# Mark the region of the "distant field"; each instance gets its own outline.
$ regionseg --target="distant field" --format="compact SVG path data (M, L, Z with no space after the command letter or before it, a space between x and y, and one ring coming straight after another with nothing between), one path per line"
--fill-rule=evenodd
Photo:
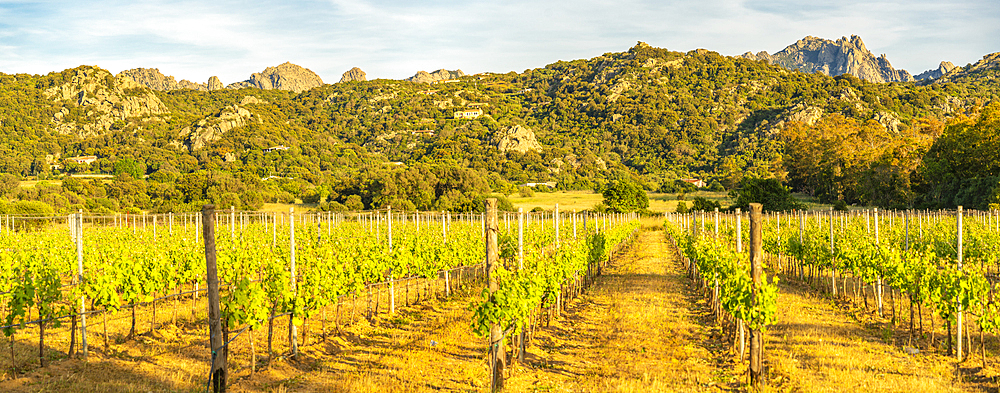
M551 193L536 192L533 197L522 197L517 194L512 194L508 198L516 208L520 207L527 211L539 206L545 210L552 210L555 204L559 202L560 210L566 211L591 209L603 201L603 195L585 190L583 191L559 191ZM649 210L656 212L674 212L678 206L677 194L657 193L647 193L650 205ZM700 197L719 202L724 209L732 203L727 192L698 191L685 194L685 201L690 209L694 197ZM829 209L831 205L816 202L810 197L804 194L792 194L811 210L824 210ZM850 207L854 209L860 209L865 207Z
M316 208L318 204L293 204L271 203L265 203L259 211L264 212L282 212L286 213L289 212L289 209L294 208L298 212L304 212L312 210Z
M566 211L577 210L587 210L592 208L603 201L603 195L590 191L559 191L551 193L536 192L533 197L522 197L517 194L512 194L508 198L516 208L520 207L527 211L537 207L547 210L552 210L557 202L560 206L560 210ZM676 194L647 193L650 204L649 210L657 212L675 211L677 205ZM726 192L716 192L700 191L686 194L686 199L690 207L690 200L697 196L720 202L724 208L730 204Z
M43 182L48 184L62 186L62 180L24 180L19 183L21 188L34 188L38 184Z

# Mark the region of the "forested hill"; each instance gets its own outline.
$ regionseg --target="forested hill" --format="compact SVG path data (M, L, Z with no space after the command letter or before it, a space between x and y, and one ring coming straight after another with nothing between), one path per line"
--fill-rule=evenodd
M264 201L298 198L374 207L385 204L424 209L471 207L470 201L490 191L510 192L522 182L556 181L563 188L592 188L610 177L631 176L652 190L681 177L700 177L732 188L745 176L775 176L810 192L825 192L789 160L784 147L806 132L824 132L825 124L844 124L862 131L875 156L906 146L924 152L952 116L975 115L984 105L997 99L996 64L922 85L911 83L869 83L847 74L836 77L792 71L761 61L723 56L706 50L675 52L640 43L627 51L574 61L562 61L520 73L467 75L433 84L389 80L337 83L296 93L280 90L241 89L156 91L96 67L85 66L46 75L0 75L0 171L18 176L54 177L67 173L129 174L117 177L118 189L92 182L48 202L60 210L83 204L89 209L189 210L205 200L254 208ZM824 194L827 198L872 202L843 190ZM856 157L844 167L872 169L872 157ZM900 176L909 176L918 157L898 164ZM459 111L484 114L475 119L454 119ZM97 161L87 164L66 158L96 155ZM22 193L11 198L44 198ZM97 205L96 198L115 199Z

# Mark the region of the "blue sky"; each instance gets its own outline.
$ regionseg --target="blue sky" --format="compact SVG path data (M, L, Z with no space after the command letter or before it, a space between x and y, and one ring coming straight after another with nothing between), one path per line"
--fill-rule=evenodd
M226 84L242 80L266 67L290 61L316 71L327 83L337 82L343 72L357 65L372 78L405 78L420 70L461 69L467 73L521 71L561 60L585 58L626 50L638 41L678 51L705 48L729 55L765 50L773 53L807 35L831 39L858 34L875 55L885 53L895 68L903 68L915 74L936 66L942 59L961 65L979 60L984 54L1000 51L1000 0L829 1L751 0L646 1L642 0L500 1L374 1L352 0L247 2L226 0L204 1L0 1L0 72L42 74L82 65L96 65L114 72L137 67L158 68L165 74L202 83L215 74Z

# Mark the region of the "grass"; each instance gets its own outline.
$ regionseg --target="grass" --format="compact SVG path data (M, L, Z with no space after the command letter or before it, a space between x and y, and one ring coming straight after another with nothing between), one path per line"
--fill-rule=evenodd
M918 392L954 392L975 390L975 388L956 379L953 359L936 353L906 354L900 346L894 345L891 331L879 327L865 328L828 300L802 285L783 283L779 285L779 310L776 316L777 323L769 329L767 340L767 364L771 372L771 377L782 390L828 392L841 391Z

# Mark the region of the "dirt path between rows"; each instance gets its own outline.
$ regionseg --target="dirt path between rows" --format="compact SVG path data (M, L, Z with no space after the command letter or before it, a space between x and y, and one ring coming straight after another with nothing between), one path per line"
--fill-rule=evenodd
M705 392L728 386L733 378L718 369L710 344L711 329L701 322L707 315L700 297L693 289L660 230L641 231L634 245L615 261L582 297L569 305L563 319L552 323L551 327L539 333L529 352L528 365L517 370L508 382L513 391L594 392Z

